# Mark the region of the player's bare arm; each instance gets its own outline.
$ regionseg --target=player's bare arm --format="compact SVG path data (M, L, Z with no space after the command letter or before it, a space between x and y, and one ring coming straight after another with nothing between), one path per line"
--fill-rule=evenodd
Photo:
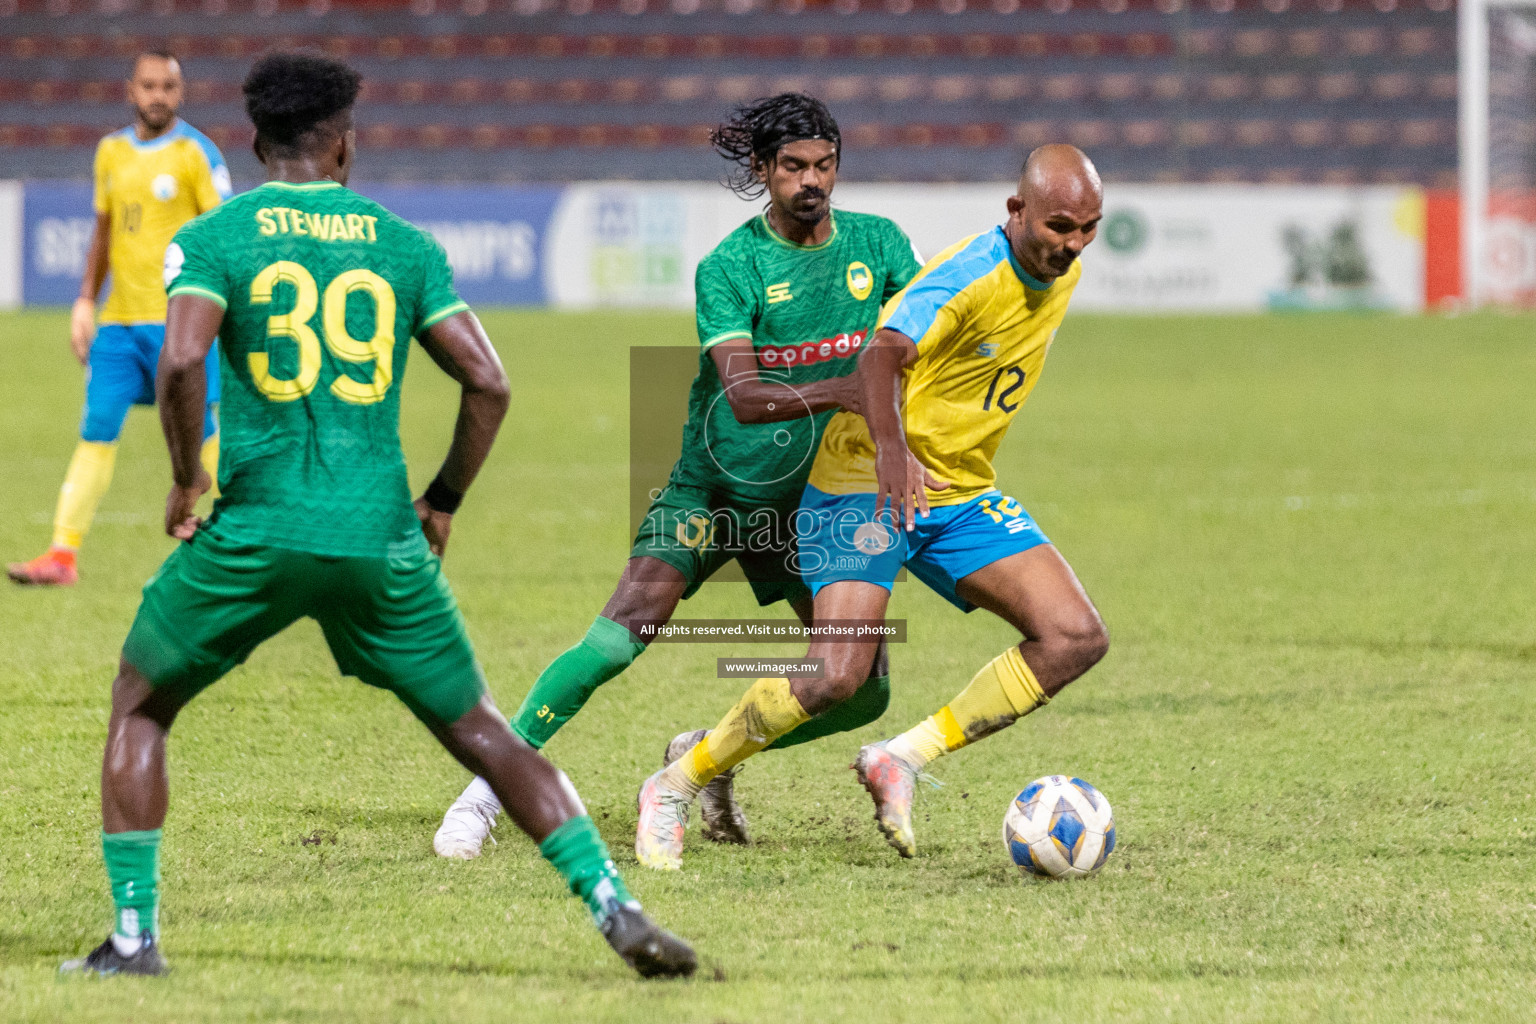
M461 385L461 399L452 442L442 467L425 494L414 503L432 551L441 557L449 539L454 511L486 461L510 402L510 385L497 354L476 315L464 310L433 325L418 339L435 363Z
M95 330L96 304L107 273L111 225L111 212L97 212L87 252L80 293L72 307L70 325L70 345L75 356L82 365L88 364L91 343Z
M856 377L861 388L863 413L876 446L877 514L889 503L893 514L910 532L914 527L916 513L927 516L929 511L926 489L942 490L949 485L933 476L908 449L902 419L902 377L906 367L916 360L918 353L912 338L893 330L881 329L861 356Z
M740 338L719 343L709 351L726 389L724 393L736 420L744 424L763 424L798 419L829 410L842 409L856 413L861 412L860 389L855 374L792 385L760 377L759 364L751 339Z
M212 481L200 462L207 391L206 360L224 319L224 308L214 301L194 295L176 295L168 302L166 334L156 377L156 396L163 430L171 456L173 485L167 499L165 518L166 533L180 540L190 540L201 521L193 512L197 499L209 490Z

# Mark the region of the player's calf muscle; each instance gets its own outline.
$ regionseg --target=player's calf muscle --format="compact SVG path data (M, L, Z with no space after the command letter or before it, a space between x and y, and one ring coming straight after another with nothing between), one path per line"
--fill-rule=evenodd
M602 616L627 628L640 642L648 644L649 640L645 626L657 627L669 622L687 586L687 581L681 571L659 559L641 556L629 560L617 586L602 611Z

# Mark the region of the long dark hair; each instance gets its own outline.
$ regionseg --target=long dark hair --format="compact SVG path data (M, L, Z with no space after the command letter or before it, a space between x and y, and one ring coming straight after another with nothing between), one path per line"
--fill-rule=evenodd
M800 93L784 93L737 107L729 121L720 125L711 133L710 143L719 154L737 165L724 179L726 185L746 199L759 197L767 187L753 173L753 162L767 164L785 144L806 139L822 139L833 143L840 164L841 140L839 128L827 107L819 99Z

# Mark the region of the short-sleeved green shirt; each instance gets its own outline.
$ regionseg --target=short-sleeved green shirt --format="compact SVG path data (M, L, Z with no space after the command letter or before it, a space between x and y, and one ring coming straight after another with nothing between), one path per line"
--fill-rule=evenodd
M415 555L426 545L414 512L398 430L400 392L412 336L468 307L457 297L444 251L429 235L371 201L331 181L296 184L271 182L234 198L183 226L166 252L167 295L194 294L225 306L220 338L222 404L218 499L211 519L225 537L242 541L337 557Z
M761 214L734 230L700 263L696 275L696 319L701 351L699 372L693 384L681 458L673 470L673 482L701 488L725 498L757 504L797 503L830 412L773 423L741 424L731 412L710 348L735 338L752 340L761 376L787 383L786 398L794 402L793 386L851 373L858 353L872 334L882 304L907 284L922 267L909 240L891 220L873 215L835 210L830 239L816 246L800 246L783 239Z

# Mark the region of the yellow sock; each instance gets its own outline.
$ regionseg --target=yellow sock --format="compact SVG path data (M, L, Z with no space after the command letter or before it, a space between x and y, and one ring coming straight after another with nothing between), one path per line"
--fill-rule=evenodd
M672 781L682 791L695 793L722 772L734 767L810 718L794 695L787 678L763 678L757 680L707 737L673 764Z
M200 453L200 460L204 469L209 475L213 482L207 497L214 500L219 496L218 478L219 435L215 433L205 440Z
M887 749L919 768L937 758L1004 728L1049 701L1017 647L1012 647L980 670L963 691L946 706L917 726L891 741Z
M90 527L100 501L110 486L118 447L115 442L98 442L80 441L70 462L59 496L54 523L53 546L77 550Z

